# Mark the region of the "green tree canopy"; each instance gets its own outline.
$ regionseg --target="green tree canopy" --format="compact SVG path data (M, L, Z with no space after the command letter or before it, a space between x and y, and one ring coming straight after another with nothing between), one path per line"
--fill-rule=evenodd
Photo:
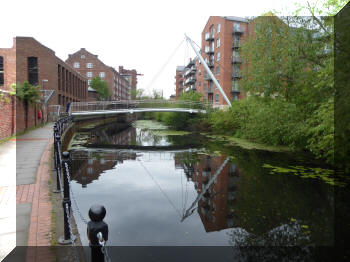
M99 77L96 77L92 79L90 84L91 88L92 88L97 91L99 100L107 100L110 96L109 88L107 83Z
M26 81L22 84L13 84L12 87L14 90L15 94L20 100L30 104L39 103L40 103L41 94L40 90L40 86L34 86L30 84L28 84L30 83Z

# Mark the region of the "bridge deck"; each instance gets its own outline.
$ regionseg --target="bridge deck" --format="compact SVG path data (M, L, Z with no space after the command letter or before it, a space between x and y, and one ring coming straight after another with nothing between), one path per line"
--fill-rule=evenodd
M132 113L145 112L175 112L196 113L201 113L205 114L206 110L197 109L185 108L132 108L128 109L121 109L103 110L83 111L76 111L71 113L71 114L76 116L89 115L95 115L114 114Z

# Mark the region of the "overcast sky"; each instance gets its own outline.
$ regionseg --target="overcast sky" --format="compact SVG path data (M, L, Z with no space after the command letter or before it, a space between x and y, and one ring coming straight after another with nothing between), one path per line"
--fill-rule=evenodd
M183 42L171 60L163 70L161 69L184 38L184 32L197 43L200 44L201 33L210 15L231 16L255 16L271 10L281 11L285 15L291 15L293 11L295 2L305 3L307 0L205 0L197 1L183 0L167 1L145 0L141 1L129 0L120 1L104 0L61 0L57 1L41 0L1 0L1 11L2 21L0 37L0 47L11 47L13 36L31 36L54 51L59 58L66 60L69 54L73 53L83 47L94 54L97 54L104 63L117 69L120 64L129 69L134 69L145 75L138 77L138 88L162 90L165 97L175 93L175 75L176 65L184 65L190 57L196 56L190 46Z

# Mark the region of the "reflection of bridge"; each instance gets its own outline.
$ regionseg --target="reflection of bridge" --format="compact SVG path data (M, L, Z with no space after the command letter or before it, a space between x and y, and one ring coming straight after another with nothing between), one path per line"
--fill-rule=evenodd
M180 101L164 100L161 99L157 100L132 100L110 101L82 102L75 102L71 103L69 114L78 116L91 115L119 114L127 113L150 112L174 112L197 113L206 113L206 109L213 105L200 102L186 101Z
M145 149L140 148L136 149L123 149L101 148L80 148L77 150L72 150L72 159L74 160L93 159L93 154L97 155L101 154L101 156L108 154L109 158L108 161L119 160L121 156L135 156L144 155L143 161L160 160L174 160L175 154L182 153L186 153L191 154L200 151L199 149L187 148L189 149L173 149L163 150L157 149L153 150L145 148ZM129 158L135 161L135 157Z

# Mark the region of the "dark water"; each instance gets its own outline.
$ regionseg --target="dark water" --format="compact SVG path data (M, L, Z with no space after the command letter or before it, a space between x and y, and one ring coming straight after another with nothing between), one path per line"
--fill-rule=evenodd
M81 213L86 217L91 205L97 203L103 204L107 210L105 221L109 226L109 245L114 246L285 246L306 245L329 246L334 244L334 186L330 185L330 170L300 154L275 153L258 150L247 150L210 139L199 134L165 135L162 131L131 127L121 124L109 124L89 128L77 127L71 146L73 175L72 188ZM75 216L83 245L87 245L86 227L75 211Z

